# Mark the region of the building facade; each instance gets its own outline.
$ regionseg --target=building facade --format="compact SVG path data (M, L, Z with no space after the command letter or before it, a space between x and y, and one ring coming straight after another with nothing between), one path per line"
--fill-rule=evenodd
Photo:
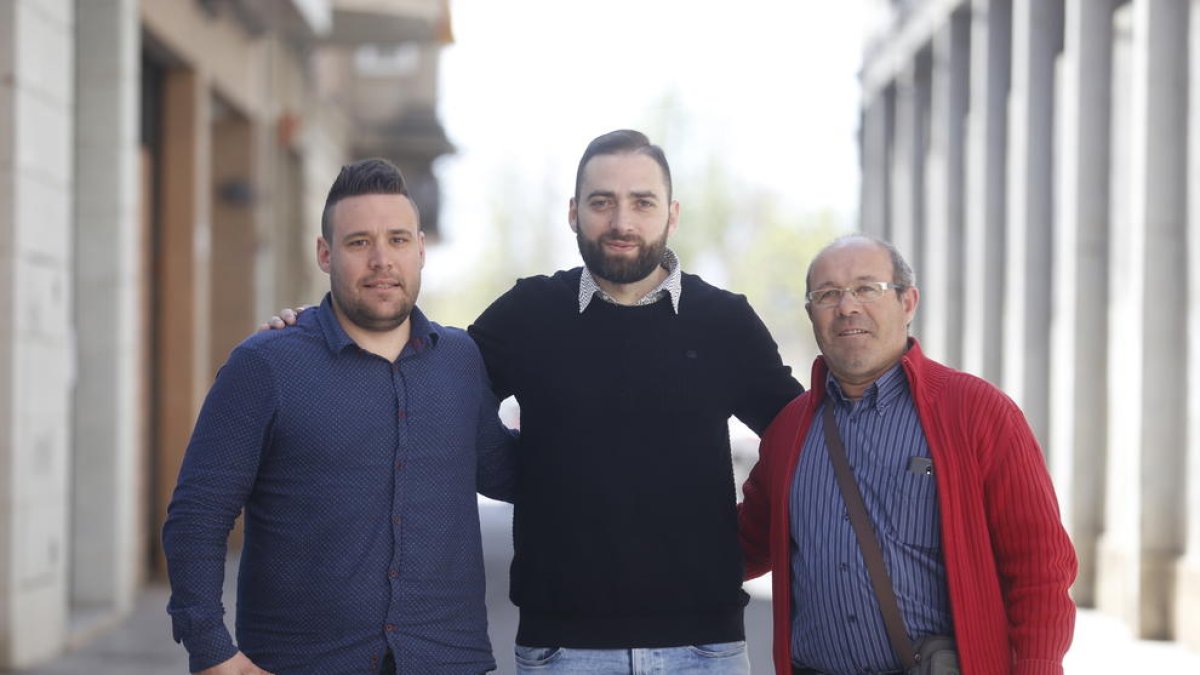
M893 240L915 264L924 307L912 329L932 356L996 382L1023 408L1045 449L1067 525L1081 559L1080 575L1073 592L1078 604L1121 618L1139 638L1178 640L1200 651L1200 0L913 0L873 3L880 21L867 46L862 70L861 229Z
M0 669L25 667L48 659L124 616L145 580L163 576L159 531L193 421L216 370L232 347L279 308L317 299L328 286L313 261L325 193L342 163L362 156L384 155L405 169L431 236L436 236L437 186L431 164L451 147L436 117L438 53L451 38L447 0L0 0Z

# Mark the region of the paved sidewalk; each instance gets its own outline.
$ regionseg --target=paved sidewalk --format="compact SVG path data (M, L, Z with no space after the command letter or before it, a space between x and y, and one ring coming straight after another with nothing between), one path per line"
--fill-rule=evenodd
M172 641L170 624L165 608L169 592L165 586L155 585L143 591L130 618L118 627L45 666L19 672L23 675L177 675L187 672L187 659L183 648ZM1074 644L1065 661L1065 675L1091 675L1095 673L1200 673L1200 654L1171 643L1132 640L1128 630L1120 622L1090 610L1080 610ZM481 518L488 583L489 626L498 668L495 675L511 675L514 671L511 647L516 629L516 611L507 598L507 570L511 555L511 507L481 499ZM769 578L761 578L746 585L752 597L746 619L752 662L756 675L770 673ZM226 608L234 607L230 586L236 571L232 566L227 571Z
M162 675L188 673L186 651L172 640L170 623L165 609L169 591L165 586L155 585L149 587L142 593L130 618L115 629L105 633L87 645L67 654L46 666L17 672L27 675Z
M163 675L187 673L187 662L184 650L170 639L170 627L164 609L168 593L164 587L154 585L143 593L130 620L84 647L44 667L19 672L25 675ZM1200 673L1200 653L1191 652L1176 644L1132 640L1127 629L1117 621L1090 610L1081 610L1075 642L1065 660L1066 675L1087 675L1098 673ZM494 648L501 673L511 672L511 656L507 645L495 644Z

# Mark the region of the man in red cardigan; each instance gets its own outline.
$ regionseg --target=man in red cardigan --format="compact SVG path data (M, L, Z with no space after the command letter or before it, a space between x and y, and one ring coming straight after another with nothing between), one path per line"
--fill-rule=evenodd
M1062 674L1062 659L1071 641L1076 609L1067 592L1077 573L1077 558L1060 521L1057 503L1041 450L1019 408L992 384L927 359L907 330L920 299L910 267L890 243L861 235L849 235L824 248L808 267L806 307L822 354L813 365L811 388L786 407L763 435L759 461L745 485L739 515L747 579L773 571L774 657L777 675L904 672L890 642L825 446L821 408L830 405L878 539L910 640L928 635L951 634L957 642L962 672L968 675Z

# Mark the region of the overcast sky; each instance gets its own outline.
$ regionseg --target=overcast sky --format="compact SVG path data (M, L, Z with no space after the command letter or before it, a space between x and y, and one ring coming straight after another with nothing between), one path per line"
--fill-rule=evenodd
M557 247L559 267L577 264L566 222L566 204L572 189L576 161L590 139L613 128L644 127L670 107L670 119L687 120L673 133L686 138L688 153L671 153L675 174L686 169L679 164L693 157L722 156L733 175L756 188L779 193L788 209L800 213L827 209L853 217L859 186L856 139L859 100L856 75L861 59L864 16L860 0L743 0L717 3L671 0L451 0L455 42L443 50L439 112L458 153L438 163L442 182L444 243L430 254L446 261L426 267L427 283L437 284L454 267L480 254L478 231L492 220L491 206L498 197L546 202L561 230L548 244ZM512 183L541 194L500 194L504 175L520 177Z

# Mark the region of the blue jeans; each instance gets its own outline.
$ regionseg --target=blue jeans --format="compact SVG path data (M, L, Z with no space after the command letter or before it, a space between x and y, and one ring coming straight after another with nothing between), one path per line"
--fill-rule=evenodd
M745 641L734 642L663 648L605 649L582 649L551 647L530 647L515 645L515 656L518 675L750 675L750 665Z

